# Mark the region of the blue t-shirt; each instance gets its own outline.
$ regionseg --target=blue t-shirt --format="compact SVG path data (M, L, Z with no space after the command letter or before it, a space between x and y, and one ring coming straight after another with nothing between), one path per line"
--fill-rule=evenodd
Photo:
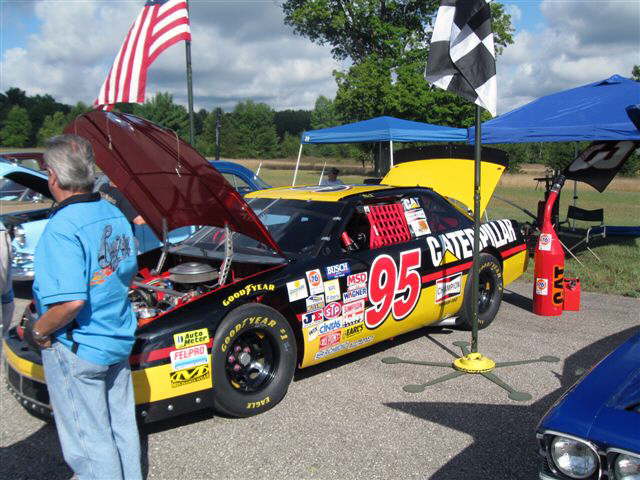
M128 298L128 292L131 281L137 270L137 262L132 230L129 223L118 209L95 194L82 194L62 203L47 224L36 248L35 257L35 278L33 290L39 315L43 315L51 304L76 300L85 300L85 305L76 317L72 335L73 341L67 338L67 330L73 323L54 332L53 337L70 349L75 341L78 345L77 355L85 360L102 365L112 365L127 358L132 350L137 323Z

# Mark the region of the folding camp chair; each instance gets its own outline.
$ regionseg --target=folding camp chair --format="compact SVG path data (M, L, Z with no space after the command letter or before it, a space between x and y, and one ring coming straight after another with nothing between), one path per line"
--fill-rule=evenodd
M579 239L577 243L569 247L563 244L566 250L575 258L573 251L580 245L585 244L588 251L600 262L599 256L588 246L590 233L595 228L599 228L604 226L604 213L603 209L586 210L575 206L569 205L567 213L567 217L565 221L560 223L568 223L572 220L572 227L563 229L562 234L566 236L573 236ZM575 220L579 221L593 223L587 229L585 234L582 230L578 231L575 227Z
M591 227L586 231L586 236L577 243L571 247L570 251L574 249L580 244L585 243L588 250L600 261L599 257L589 248L589 244L590 240L596 237L600 237L602 238L619 236L620 237L640 237L640 226L608 226L603 225L599 226Z

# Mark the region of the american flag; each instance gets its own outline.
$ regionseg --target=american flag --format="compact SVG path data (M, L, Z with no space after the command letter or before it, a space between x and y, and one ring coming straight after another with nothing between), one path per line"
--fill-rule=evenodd
M145 99L146 80L148 68L163 51L180 40L190 41L191 37L186 0L148 0L140 13L131 27L117 55L109 73L100 90L98 98L94 102L95 107L106 106L108 110L113 104L122 102L143 103Z

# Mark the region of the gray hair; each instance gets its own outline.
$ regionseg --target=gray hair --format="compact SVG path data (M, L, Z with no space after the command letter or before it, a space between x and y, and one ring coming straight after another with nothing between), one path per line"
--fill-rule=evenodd
M43 159L47 166L56 173L60 187L65 190L88 192L92 191L95 174L95 161L92 146L86 139L74 134L66 134L52 137L47 141Z

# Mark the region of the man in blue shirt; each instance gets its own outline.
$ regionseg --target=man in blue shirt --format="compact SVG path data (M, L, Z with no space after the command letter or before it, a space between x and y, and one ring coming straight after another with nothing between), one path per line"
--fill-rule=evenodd
M41 348L46 381L65 460L81 480L102 478L117 479L141 479L140 445L135 416L134 395L128 358L135 340L136 320L127 296L130 283L137 269L133 235L130 224L118 209L92 191L95 167L92 148L89 142L77 135L61 135L51 139L44 154L50 190L57 203L35 251L35 279L33 289L39 317L28 334Z

